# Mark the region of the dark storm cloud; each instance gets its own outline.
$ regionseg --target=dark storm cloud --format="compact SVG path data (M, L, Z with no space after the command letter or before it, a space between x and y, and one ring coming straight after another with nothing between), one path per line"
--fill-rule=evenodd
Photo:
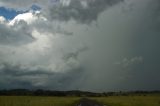
M31 32L27 32L30 30L27 30L28 26L27 25L24 21L20 21L17 27L16 25L11 27L12 26L8 26L4 24L0 24L0 44L11 45L23 45L34 41L34 39L30 33Z
M31 8L35 10L40 9L40 7L34 4L39 4L43 5L46 4L46 0L45 1L43 0L13 0L15 1L11 0L0 0L0 6L5 6L6 7L18 9L23 10L21 9L26 10L28 10L28 8Z
M126 14L130 15L134 17L134 19L130 21L131 30L129 35L132 35L130 36L128 46L129 44L128 51L130 48L130 52L128 54L129 57L135 57L131 59L126 58L122 60L121 65L126 67L127 65L128 69L124 69L128 73L124 76L126 76L124 83L122 88L134 89L134 90L138 89L145 90L149 90L160 89L159 83L160 79L159 77L160 73L159 71L160 69L159 62L160 64L160 49L158 45L160 45L160 41L159 43L160 37L160 16L159 11L160 7L159 0L157 0L153 1L149 0L148 3L146 2L143 4L141 3L145 1L140 2L141 5L134 4L132 10L128 13ZM137 7L140 6L142 7Z
M61 3L60 3L56 5L51 6L50 9L50 15L53 20L55 19L61 21L68 21L72 19L73 19L81 23L91 23L93 21L97 20L99 14L105 10L107 8L124 0L71 0L69 4L70 5L65 5Z
M134 57L130 59L126 58L125 58L121 61L120 62L116 62L115 65L119 65L125 68L129 67L133 65L143 63L143 57L139 56L138 57Z
M160 16L159 12L160 8L159 0L125 0L126 2L120 3L105 11L109 7L123 0L71 0L71 3L67 4L60 2L53 5L51 4L48 10L42 9L42 14L38 13L37 17L40 17L28 26L23 21L15 24L14 26L8 28L7 25L0 25L0 32L4 32L0 36L0 47L2 48L0 54L0 87L13 88L23 87L30 88L39 88L63 90L69 90L74 89L98 91L129 90L151 90L160 89L160 84L159 86L160 79L159 74L160 76L160 57L159 59L160 50L159 46L160 34L159 27L160 29ZM13 42L9 44L16 44L16 42L23 42L23 44L28 44L30 37L32 38L30 33L34 28L37 32L36 36L38 42L32 43L28 46L24 45L21 47L3 46L9 42L5 35L6 34ZM62 36L54 36L50 37L50 34L55 35L58 33L65 35L74 35L70 37ZM98 28L94 25L87 25L98 19ZM31 3L33 0L25 1L24 5L21 0L14 0L17 2L21 2L23 7L26 2ZM9 1L13 3L13 0L4 0L3 2ZM71 21L70 20L78 21L78 24ZM48 19L48 17L52 18L52 21ZM79 48L85 45L87 46L83 48ZM51 14L47 14L49 10ZM45 13L46 17L42 17ZM86 30L86 25L89 29ZM10 38L14 37L13 40Z
M39 69L30 71L32 70L29 67L24 69L23 70L21 65L16 65L4 63L0 65L0 81L1 85L0 89L7 88L23 88L25 87L31 89L38 88L51 89L64 90L68 90L72 88L76 89L78 87L76 86L75 86L79 80L83 78L84 73L84 69L81 67L77 67L79 68L69 70L66 72L52 72L47 70ZM14 83L14 85L11 84ZM10 86L7 86L8 85Z
M81 83L85 80L84 79L85 70L83 66L82 67L74 68L70 70L67 71L69 72L62 73L58 73L53 76L49 77L49 79L48 83L46 87L55 89L64 90L77 89L81 87L83 85L79 84Z
M87 51L89 48L88 47L85 47L81 48L75 51L71 52L65 54L62 59L65 61L67 61L72 58L73 59L77 60L79 55L83 52Z
M52 74L54 73L48 71L44 71L44 70L39 68L39 69L34 70L29 67L22 68L25 67L20 64L16 64L16 65L9 63L1 63L1 64L0 67L1 65L0 73L5 75L6 73L6 75L17 76L22 76L27 75L25 76L34 75L44 75L47 74L45 75L49 74L47 75Z

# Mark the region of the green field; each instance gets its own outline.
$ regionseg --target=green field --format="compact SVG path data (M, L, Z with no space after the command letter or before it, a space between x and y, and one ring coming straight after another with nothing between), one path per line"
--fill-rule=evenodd
M111 96L107 97L93 98L91 99L94 99L102 103L107 106L160 106L160 95L149 95L145 96Z
M75 106L74 104L78 102L81 99L78 97L48 97L30 96L0 96L0 106ZM148 95L146 96L117 96L99 97L94 97L90 98L98 101L107 106L160 106L160 95Z
M80 98L76 97L48 97L32 96L0 96L0 106L71 106L75 104L75 103L79 101Z

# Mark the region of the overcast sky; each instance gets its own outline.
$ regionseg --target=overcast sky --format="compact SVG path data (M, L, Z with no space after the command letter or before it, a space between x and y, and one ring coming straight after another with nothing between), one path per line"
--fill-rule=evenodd
M0 89L13 89L17 88L38 89L65 90L85 90L102 92L104 91L137 90L160 90L160 35L160 0L0 0Z

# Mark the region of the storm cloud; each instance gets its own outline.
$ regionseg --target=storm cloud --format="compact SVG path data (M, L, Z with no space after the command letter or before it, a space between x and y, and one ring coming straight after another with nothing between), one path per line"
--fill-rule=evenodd
M38 88L49 89L64 90L63 88L65 87L65 90L73 89L72 87L74 87L74 89L76 89L78 88L78 84L77 87L72 85L78 82L76 81L82 78L80 77L83 77L84 69L80 67L76 69L70 70L68 70L68 72L63 73L47 71L40 68L38 69L32 69L29 67L25 67L19 64L19 65L10 64L6 63L4 63L0 65L0 82L2 87L3 85L3 88L23 88L25 87L29 89L34 89ZM13 84L14 82L14 86Z
M30 33L28 31L28 34L25 28L27 28L26 25L26 23L22 21L18 24L20 27L21 28L17 30L16 28L8 26L4 24L0 24L0 33L1 31L0 36L0 42L1 44L12 45L16 45L20 44L21 45L34 41L34 39Z
M73 19L81 23L91 23L92 21L96 21L100 13L104 11L107 8L124 0L80 0L82 1L76 0L70 0L68 4L60 3L56 5L51 6L49 12L51 17L54 21L55 19L57 20L64 21L68 21L72 19Z
M160 38L159 34L160 22L160 16L159 12L160 6L158 0L66 0L52 0L45 2L41 0L30 0L26 1L18 0L6 0L0 0L0 5L7 8L11 8L16 10L28 10L27 12L18 15L13 19L9 20L4 17L0 17L0 88L22 88L37 89L42 88L46 89L67 90L80 89L78 90L103 91L136 90L159 90L160 88L159 84L160 80L159 76L160 74L159 69L160 57L159 59L160 49L158 46ZM28 9L34 4L40 6L42 10L29 10Z

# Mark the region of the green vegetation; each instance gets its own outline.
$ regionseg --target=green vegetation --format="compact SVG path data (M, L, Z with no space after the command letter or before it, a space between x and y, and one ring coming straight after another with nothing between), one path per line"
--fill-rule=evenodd
M0 106L76 106L77 102L82 98L79 97L56 97L38 96L0 96ZM138 95L120 96L116 96L98 97L89 97L87 98L92 99L98 101L103 104L107 106L160 106L160 95L158 94L152 95L146 94L148 95Z
M0 96L0 106L72 106L77 102L78 102L80 98L76 97L48 97L32 96Z
M115 96L101 97L91 98L98 101L103 104L107 106L160 106L160 95L143 95L139 96L134 95L130 96Z

